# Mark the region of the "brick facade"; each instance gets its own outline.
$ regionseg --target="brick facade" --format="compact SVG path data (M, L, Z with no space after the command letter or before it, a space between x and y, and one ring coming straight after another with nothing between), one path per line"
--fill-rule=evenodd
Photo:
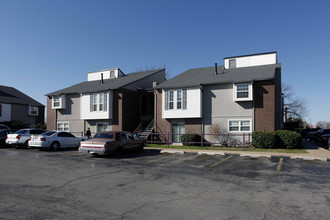
M254 90L254 115L255 113L254 121L255 119L254 125L254 129L258 131L264 131L262 130L270 131L274 131L275 129L275 89L274 80L269 80L267 81L262 81L256 82L252 85L254 85L253 92Z
M47 97L47 130L56 130L56 110L54 109L52 109L52 101L51 97Z

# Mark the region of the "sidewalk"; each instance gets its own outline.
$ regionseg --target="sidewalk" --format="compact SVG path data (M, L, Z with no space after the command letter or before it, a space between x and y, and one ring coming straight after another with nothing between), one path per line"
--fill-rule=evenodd
M304 159L311 160L315 159L324 160L322 161L330 160L330 151L321 147L319 147L314 143L309 142L305 140L303 140L302 144L307 151L307 153L288 153L266 152L261 152L241 151L237 151L215 150L193 149L178 149L159 148L145 147L145 149L163 150L168 151L186 153L202 153L204 152L210 154L235 154L243 156L246 155L258 155L267 157L274 156L278 156L289 157L293 159Z

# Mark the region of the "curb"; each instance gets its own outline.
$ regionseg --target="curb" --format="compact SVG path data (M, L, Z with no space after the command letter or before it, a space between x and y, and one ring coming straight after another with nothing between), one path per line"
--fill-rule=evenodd
M170 150L161 150L160 153L166 153L175 154L173 153L184 154L185 152L186 151L182 151Z
M299 159L311 161L316 160L325 161L326 163L327 159L327 158L318 157L304 156L291 156L290 159Z
M198 155L218 155L225 156L225 153L223 152L197 152Z
M271 158L271 155L267 155L253 154L240 154L241 157L245 157L258 158L262 158L260 157L265 158Z

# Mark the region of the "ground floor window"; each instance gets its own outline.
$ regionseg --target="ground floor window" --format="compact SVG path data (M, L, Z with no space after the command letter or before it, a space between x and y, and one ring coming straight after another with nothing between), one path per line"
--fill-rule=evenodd
M58 123L57 124L57 130L60 131L69 131L69 123L67 122L60 122Z
M251 120L229 120L229 131L232 132L251 132L252 128L251 130Z
M99 132L108 131L108 124L106 123L97 123L96 127L96 131Z
M183 122L176 122L172 123L172 134L173 132L172 138L172 142L175 143L180 143L181 141L180 142L180 138L182 135L180 134L185 134L185 123Z

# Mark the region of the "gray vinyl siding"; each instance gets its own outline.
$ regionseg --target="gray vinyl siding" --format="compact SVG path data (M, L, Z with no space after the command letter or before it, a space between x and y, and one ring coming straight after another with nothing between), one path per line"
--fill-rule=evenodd
M77 136L81 136L81 133L84 132L84 121L80 119L80 94L67 94L66 97L66 108L64 109L57 110L57 122L68 122L69 124L69 131L73 133L73 134Z
M28 124L32 127L36 126L35 125L36 119L37 116L32 116L28 115L28 105L12 104L11 105L11 120L20 121L24 122L24 123Z
M253 102L249 101L235 102L233 99L233 84L222 84L218 85L207 86L203 87L203 113L204 133L210 133L210 128L213 124L218 123L222 127L228 130L228 119L246 119L253 120ZM253 124L252 120L251 127Z

